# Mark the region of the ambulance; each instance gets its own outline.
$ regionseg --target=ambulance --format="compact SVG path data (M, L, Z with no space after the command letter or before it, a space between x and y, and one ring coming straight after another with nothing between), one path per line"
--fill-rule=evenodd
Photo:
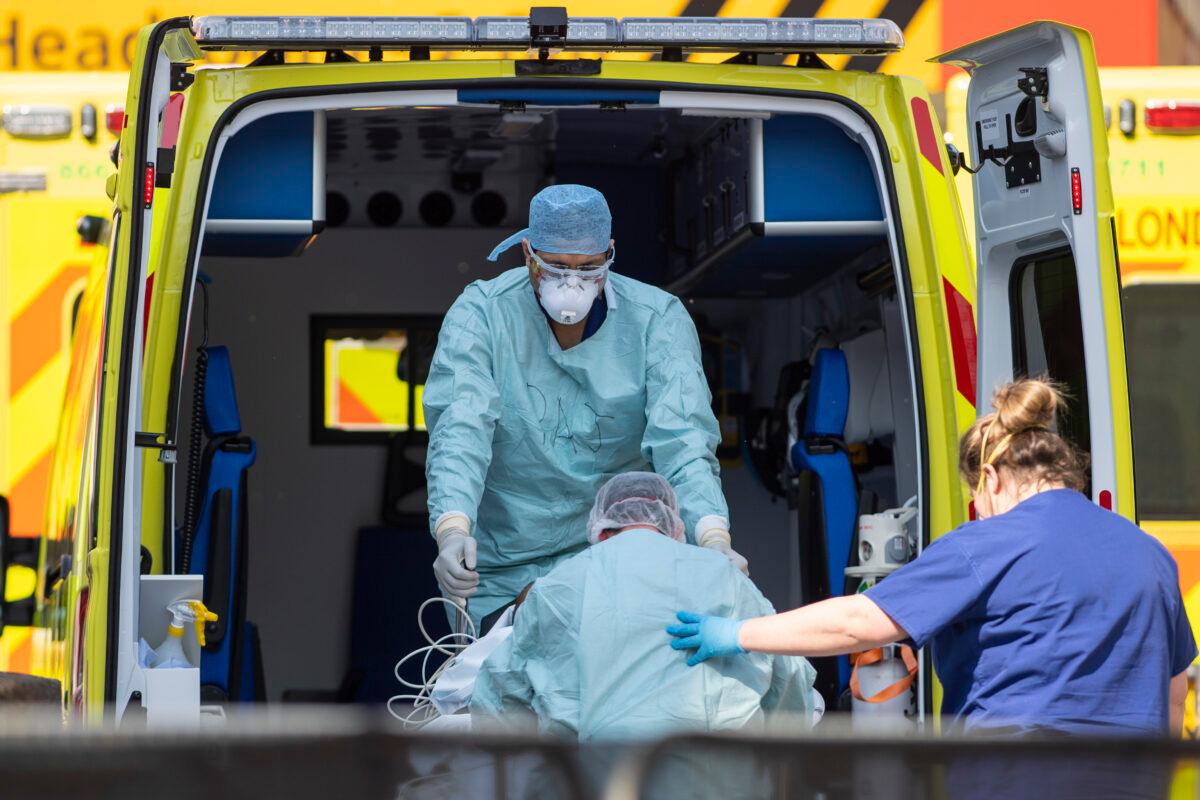
M887 19L570 18L562 8L535 8L522 17L208 17L166 19L139 33L104 246L80 305L38 571L38 663L61 678L66 712L85 719L193 717L205 706L258 700L371 699L397 688L391 673L420 600L435 593L421 463L427 441L419 400L443 314L466 284L520 264L485 261L494 244L524 224L530 196L550 182L591 184L605 193L613 211L618 273L680 295L701 329L708 377L724 429L722 478L738 543L758 584L779 608L854 590L844 571L869 555L855 543L860 515L914 508L892 555L903 560L971 515L956 467L958 437L986 406L992 387L1017 375L1048 372L1080 399L1061 428L1091 454L1090 493L1097 504L1136 517L1108 147L1092 42L1085 30L1035 22L944 54L941 62L969 69L968 115L987 131L981 149L970 149L978 236L974 260L937 114L918 79L827 68L823 56L895 53L904 42ZM549 402L528 411L581 460L603 447L622 405L572 408ZM178 603L199 600L216 616L183 642L190 669L153 666ZM920 655L910 713L929 720L938 702L928 659ZM819 665L821 690L833 703L845 688L849 665L833 660ZM197 66L208 51L258 52L243 66Z
M95 248L95 234L111 212L103 194L104 181L115 168L108 154L117 141L128 77L122 73L0 73L0 493L9 499L13 567L9 571L7 598L13 604L4 636L0 638L0 671L28 672L31 667L33 594L38 541L44 515L51 460L69 363L72 328Z
M1200 80L1200 68L1194 67L1101 68L1100 79L1115 206L1113 235L1119 255L1132 421L1139 525L1169 548L1178 564L1184 601L1196 635L1200 637L1200 419L1196 404L1195 354L1200 344L1200 200L1193 166L1200 148L1200 103L1194 90ZM965 151L971 138L966 128L967 76L955 76L946 89L947 142ZM957 183L966 208L970 203L970 174L960 170ZM1188 729L1194 729L1194 703L1189 703Z

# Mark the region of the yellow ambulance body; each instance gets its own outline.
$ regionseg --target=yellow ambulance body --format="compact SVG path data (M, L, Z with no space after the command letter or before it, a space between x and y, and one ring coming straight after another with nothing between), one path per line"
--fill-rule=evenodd
M961 48L942 59L972 71L971 115L993 127L1021 114L1062 135L1018 181L990 163L976 176L976 269L938 121L922 83L912 78L822 68L818 56L896 51L900 32L883 20L579 19L534 25L529 18L398 18L200 17L164 20L140 32L131 76L105 263L95 267L83 298L56 453L39 573L39 663L62 681L67 709L98 720L163 702L137 643L162 632L163 598L207 591L242 625L246 590L264 636L313 651L264 661L280 687L295 683L347 629L327 584L340 537L308 518L351 503L352 484L335 498L328 488L353 461L308 447L333 434L323 413L322 356L346 326L316 316L338 302L365 314L396 303L419 314L442 314L470 277L489 274L481 253L522 222L531 189L552 178L596 183L609 195L616 227L653 223L639 235L619 236L619 272L664 286L741 348L753 402L768 406L809 355L840 348L851 369L845 431L783 418L782 477L794 505L771 505L765 475L727 466L724 476L741 547L751 548L759 582L778 577L780 604L839 592L842 576L803 547L826 554L828 490L798 496L795 447L809 456L839 458L841 438L866 460L849 487L859 505L868 481L887 505L916 504L915 537L925 543L967 520L971 511L957 471L957 440L997 384L1040 365L1087 401L1067 434L1091 452L1093 500L1132 518L1134 489L1108 150L1091 38L1082 30L1040 21ZM190 456L186 405L195 385L194 348L210 332L250 366L238 373L240 414L205 404L210 439L247 464L257 451L240 427L283 425L306 441L261 441L252 482L288 475L253 499L249 576L231 580L209 562L183 568L194 544L180 502ZM605 409L559 407L549 435L592 417L579 445L598 448ZM262 51L248 66L196 66L206 51ZM914 700L923 716L937 707L927 658ZM1032 152L1032 138L991 136L992 154ZM240 669L210 646L198 671ZM488 57L428 59L431 51L494 51ZM495 181L510 193L505 214L486 193ZM290 449L316 461L303 471L278 454ZM420 385L414 354L395 373ZM717 64L685 60L715 50L734 54ZM296 565L311 553L325 572L305 575ZM311 314L311 340L285 316ZM396 326L372 319L368 325L397 342ZM405 341L416 342L423 322L414 315ZM323 63L296 63L302 53L323 53ZM780 55L799 55L799 66L777 65ZM279 522L301 506L309 516ZM267 146L249 146L268 128ZM311 393L293 381L306 373Z
M85 215L93 218L84 226L95 226L109 217L103 184L114 168L108 153L118 139L112 128L122 119L127 76L120 73L0 72L0 250L0 492L9 499L11 535L27 548L33 548L42 529L52 456L70 357L70 345L75 316L96 247L72 232ZM0 671L28 672L32 665L31 628L12 624L0 639ZM32 565L10 569L7 592L9 602L32 597L36 576ZM27 550L36 559L36 549Z

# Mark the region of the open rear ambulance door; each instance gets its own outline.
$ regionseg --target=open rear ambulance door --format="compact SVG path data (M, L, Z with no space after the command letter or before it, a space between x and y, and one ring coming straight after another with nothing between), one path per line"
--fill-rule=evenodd
M1087 31L1052 22L1035 22L943 54L936 61L965 68L971 75L967 100L967 128L971 163L979 170L973 180L977 249L978 369L977 395L980 412L988 412L992 389L1014 377L1049 375L1069 392L1068 411L1058 418L1058 430L1091 456L1090 491L1095 502L1135 520L1130 420L1107 142L1093 43Z
M167 205L162 192L167 189L182 106L181 92L173 84L172 63L184 63L192 54L187 45L188 18L174 18L145 27L139 32L125 107L127 120L121 135L119 176L115 196L114 228L98 424L98 482L95 532L88 553L89 596L83 632L84 655L82 716L96 720L109 713L119 719L136 687L138 581L142 562L138 495L142 448L159 449L162 436L140 431L142 358L145 339L146 301L151 271L151 234L154 215Z

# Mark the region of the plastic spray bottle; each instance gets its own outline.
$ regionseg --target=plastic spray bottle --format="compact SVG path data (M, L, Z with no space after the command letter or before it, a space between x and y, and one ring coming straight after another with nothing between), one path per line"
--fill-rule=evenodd
M183 648L183 639L186 622L194 623L199 646L204 647L205 641L205 623L217 621L218 616L207 609L200 600L180 600L167 605L167 611L173 615L165 639L155 651L150 662L151 668L187 668L195 666L189 661Z

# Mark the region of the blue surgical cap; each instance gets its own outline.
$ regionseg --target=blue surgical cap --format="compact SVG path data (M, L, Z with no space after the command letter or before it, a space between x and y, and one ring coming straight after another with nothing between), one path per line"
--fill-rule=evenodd
M529 227L517 232L500 243L487 258L495 262L498 256L525 238L529 239L532 248L541 252L590 255L607 252L611 239L611 213L603 194L591 187L573 184L551 185L535 195L530 202Z

